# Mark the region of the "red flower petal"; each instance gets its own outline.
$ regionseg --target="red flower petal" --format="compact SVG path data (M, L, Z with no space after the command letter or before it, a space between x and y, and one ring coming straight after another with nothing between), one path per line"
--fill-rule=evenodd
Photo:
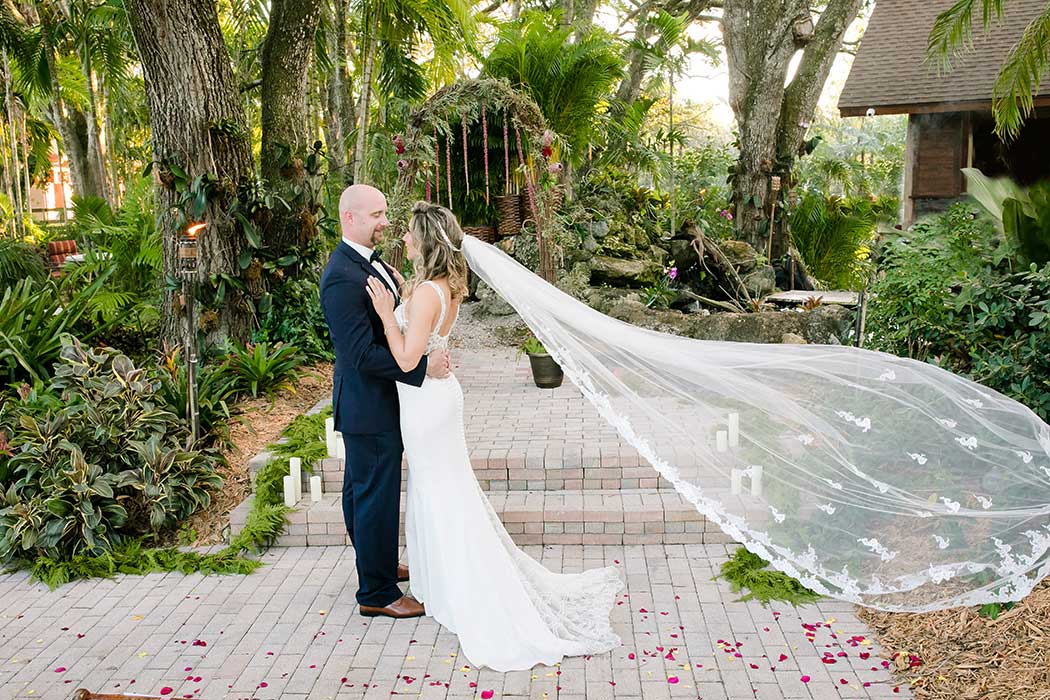
M55 668L54 671L56 673L62 673L66 671L66 667L60 667L62 666Z
M161 688L160 693L162 695L170 695L173 691L174 690L170 687L165 686Z
M778 662L782 662L787 660L789 657L781 652L778 659Z
M809 683L811 679L809 675L804 675L799 679L804 683Z
M494 691L490 689L491 690L483 690L480 697L484 700L488 700L494 696Z
M628 655L628 659L633 660L637 659L636 658L636 655L633 653L629 653Z

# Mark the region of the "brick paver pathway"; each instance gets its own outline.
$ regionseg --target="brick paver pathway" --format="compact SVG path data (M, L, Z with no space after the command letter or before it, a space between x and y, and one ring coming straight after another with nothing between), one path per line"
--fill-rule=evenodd
M345 547L277 547L262 556L266 566L251 576L213 577L173 574L76 582L54 591L30 582L24 573L0 575L0 698L69 698L78 686L96 691L158 694L168 688L172 698L349 699L388 700L396 695L439 698L493 697L544 700L595 700L692 698L731 699L908 697L906 687L897 692L868 633L847 604L832 601L800 609L735 602L725 582L710 580L728 551L726 545L553 546L525 548L550 567L570 571L602 565L618 565L628 586L612 618L625 644L611 653L591 658L570 658L557 667L502 674L473 668L459 652L456 639L430 619L395 621L360 617L353 600L356 583L352 550Z

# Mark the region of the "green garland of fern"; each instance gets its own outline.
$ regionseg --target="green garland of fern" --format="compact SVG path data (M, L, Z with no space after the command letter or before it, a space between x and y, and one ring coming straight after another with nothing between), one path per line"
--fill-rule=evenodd
M730 584L733 592L737 593L744 589L748 591L739 601L757 600L766 606L770 601L781 601L796 606L813 603L821 599L820 595L804 586L797 580L781 572L767 568L769 563L743 547L739 547L729 560L721 564L721 573L715 577L727 580Z
M317 414L298 416L280 433L287 441L270 444L267 449L276 457L257 473L254 502L243 529L223 550L209 554L182 551L175 547L147 548L142 538L126 541L110 552L95 556L76 556L66 560L56 560L46 557L37 558L29 567L31 578L47 585L52 589L78 579L110 578L117 574L139 575L151 573L170 572L213 574L250 574L262 565L261 561L247 557L243 553L258 551L276 539L284 530L290 508L283 504L283 477L289 472L289 457L299 456L306 466L327 456L324 434L324 420L332 412L329 408Z

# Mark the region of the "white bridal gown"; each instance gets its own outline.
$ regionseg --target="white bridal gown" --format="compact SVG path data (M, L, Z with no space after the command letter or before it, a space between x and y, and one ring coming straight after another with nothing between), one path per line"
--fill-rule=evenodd
M516 547L476 480L468 455L463 418L463 394L458 380L452 375L444 379L427 378L420 388L398 383L402 436L408 465L406 534L412 594L425 605L427 614L458 636L463 653L472 664L501 672L529 669L538 664L553 665L566 656L602 654L620 645L620 638L613 632L608 616L623 585L614 567L589 570L580 574L558 574L547 569ZM423 282L436 290L443 307L425 352L447 347L450 332L441 335L448 307L439 284ZM398 326L406 332L406 303L395 310Z

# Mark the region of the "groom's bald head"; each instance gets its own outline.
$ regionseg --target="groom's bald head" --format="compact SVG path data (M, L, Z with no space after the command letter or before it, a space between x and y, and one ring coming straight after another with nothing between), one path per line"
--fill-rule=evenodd
M372 247L382 239L382 231L390 224L386 216L387 210L386 198L381 191L369 185L355 184L346 188L341 194L339 204L339 215L342 237L365 246Z

